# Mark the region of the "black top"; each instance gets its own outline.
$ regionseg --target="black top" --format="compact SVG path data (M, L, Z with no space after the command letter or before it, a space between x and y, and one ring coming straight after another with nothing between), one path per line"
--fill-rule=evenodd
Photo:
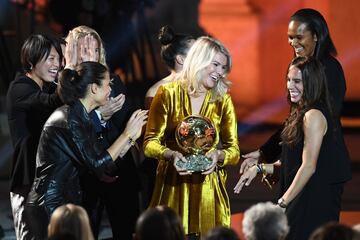
M303 240L308 239L310 234L317 228L327 222L334 221L338 221L341 207L341 195L343 191L343 183L350 179L351 175L348 155L346 148L342 148L344 145L342 135L335 130L333 121L325 107L317 106L313 108L320 110L325 116L327 123L327 131L323 138L318 157L315 172L309 179L303 188L287 206L286 213L290 229L286 239L297 240ZM283 196L292 183L302 163L303 159L304 136L302 136L299 142L292 147L282 143L280 186L280 196Z
M346 84L343 70L340 64L337 59L330 55L329 55L320 60L324 68L327 81L328 89L330 97L335 123L335 127L341 130L340 116L346 90ZM265 144L260 147L263 157L266 162L275 162L281 153L281 144L280 146L281 139L280 135L284 126L282 126L278 131L269 138ZM345 143L342 148L346 149Z
M38 143L42 128L47 119L56 108L62 105L62 103L58 95L49 88L40 88L35 81L23 74L18 74L15 79L10 85L7 93L6 104L9 125L11 137L14 149L10 185L11 191L17 188L20 188L27 185L30 187L33 182L35 169L35 160Z
M81 191L79 183L79 173L84 170L90 170L99 177L106 173L110 174L117 170L117 167L109 154L102 146L98 144L96 134L90 118L85 108L79 100L72 106L65 105L57 109L49 118L45 125L39 142L39 146L36 161L36 176L27 200L27 205L36 205L40 206L45 205L48 213L50 214L59 206L66 203L72 203L79 204L81 200Z
M327 120L327 131L323 138L319 153L315 172L312 178L321 179L322 182L327 183L341 183L350 180L351 176L350 164L347 149L343 147L344 145L342 134L338 130L334 128L334 123L329 113L326 109L320 105L313 108L320 110ZM303 135L299 142L294 146L290 147L286 144L282 144L281 163L281 194L282 196L292 183L295 176L302 163L302 159L304 143L304 137Z

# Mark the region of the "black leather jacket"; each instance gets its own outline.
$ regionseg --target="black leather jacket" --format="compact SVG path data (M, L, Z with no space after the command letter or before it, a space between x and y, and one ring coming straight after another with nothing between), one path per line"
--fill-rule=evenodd
M78 101L72 106L65 105L57 109L49 118L45 124L40 138L36 161L36 176L27 200L27 205L34 206L44 206L49 217L57 206L67 203L80 204L82 195L79 183L79 174L84 171L89 171L100 177L105 174L111 175L118 168L107 151L97 144L96 134L89 116L83 105Z

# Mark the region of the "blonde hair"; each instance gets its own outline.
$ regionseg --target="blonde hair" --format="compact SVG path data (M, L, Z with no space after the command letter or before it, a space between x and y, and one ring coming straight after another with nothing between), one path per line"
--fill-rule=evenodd
M67 204L59 207L54 211L50 219L50 222L48 228L48 239L54 238L58 235L64 235L68 234L74 237L74 239L81 240L95 240L92 233L88 216L85 210L80 206L72 204Z
M93 36L98 42L99 46L99 63L100 63L105 66L107 66L106 61L106 54L105 50L104 45L100 36L95 30L87 26L83 25L76 27L75 28L71 30L71 34L69 33L65 39L68 44L70 40L71 42L71 36L78 40L79 39L84 37L89 34Z
M230 86L230 81L226 77L229 72L230 72L232 63L230 54L223 44L216 40L210 37L199 37L190 49L184 62L182 71L178 75L177 79L183 82L184 86L188 90L190 94L195 94L199 91L201 86L201 82L205 68L209 66L213 60L214 56L218 53L222 53L226 57L227 61L225 73L219 80L214 88L211 89L212 93L211 102L217 101L221 101L222 98L226 93Z

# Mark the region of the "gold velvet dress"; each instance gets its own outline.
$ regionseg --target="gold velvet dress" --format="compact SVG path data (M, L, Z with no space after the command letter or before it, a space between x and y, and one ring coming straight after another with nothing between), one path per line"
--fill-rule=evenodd
M217 131L215 146L219 143L219 139L221 139L222 148L225 154L224 162L218 166L216 171L208 175L196 174L184 176L180 176L177 172L172 162L166 161L163 157L165 150L169 149L178 151L184 153L178 146L175 139L175 130L178 124L186 117L192 114L191 102L187 91L183 88L179 82L173 82L160 87L152 102L149 115L144 142L144 150L147 157L158 159L155 187L149 207L154 207L158 205L165 205L170 207L178 213L182 220L184 228L186 234L193 233L200 233L201 237L209 230L216 226L225 226L230 227L230 206L225 184L227 176L227 174L223 166L230 164L237 164L239 159L240 153L238 145L237 132L237 122L233 104L230 95L225 94L221 101L214 102L210 102L212 91L208 91L201 108L199 114L212 120Z

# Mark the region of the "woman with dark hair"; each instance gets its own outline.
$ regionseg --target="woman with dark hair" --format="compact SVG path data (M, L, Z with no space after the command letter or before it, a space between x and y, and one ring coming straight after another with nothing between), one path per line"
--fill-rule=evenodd
M294 56L311 56L320 61L324 68L326 78L326 82L330 97L330 102L333 107L333 115L336 132L336 137L338 140L338 148L343 152L347 152L337 162L338 171L332 177L332 183L342 185L347 181L351 179L350 161L342 133L340 119L341 110L346 90L346 86L344 74L341 65L335 57L337 53L336 49L330 35L327 24L323 16L317 11L313 9L300 9L291 16L288 28L288 40L290 45L294 50ZM282 129L279 129L275 134L271 136L267 142L257 150L253 152L243 155L245 159L241 165L240 170L240 175L250 167L262 160L266 162L276 162L281 152L281 136ZM245 184L249 185L252 179L250 177Z
M117 169L117 165L122 163L121 158L134 143L141 133L142 126L146 123L147 111L138 110L134 112L128 122L124 131L106 150L98 143L95 131L89 113L97 107L105 104L108 100L111 90L109 73L106 67L96 62L83 62L73 70L67 68L60 74L60 95L65 104L54 112L45 123L39 144L36 163L36 177L28 197L25 210L27 222L30 226L30 230L36 239L44 239L47 231L42 227L48 224L49 218L56 207L66 203L80 204L82 195L79 180L79 175L89 171L105 181L114 181L116 176L111 177Z
M14 222L14 226L17 239L26 239L27 233L27 227L23 219L24 204L34 179L36 152L42 128L45 122L52 112L62 104L58 94L48 87L56 79L62 60L62 56L60 44L60 40L50 35L32 35L25 40L21 50L21 61L23 72L17 74L14 81L11 82L7 92L6 105L10 134L14 150L10 180L10 198Z
M181 70L186 56L188 51L193 44L195 40L191 35L175 34L171 27L167 26L163 26L159 31L158 38L161 44L161 50L160 54L163 61L171 73L166 77L159 81L149 88L146 94L145 99L145 108L148 109L150 108L150 104L158 89L162 85L168 83L174 80L175 75Z
M134 236L134 240L150 240L154 239L161 240L169 240L167 239L176 240L186 240L184 230L182 226L180 217L176 213L173 209L165 206L156 206L158 207L148 209L141 214L137 221L136 226L136 230Z
M287 239L296 240L304 240L308 238L312 231L322 224L331 221L338 221L341 207L341 197L343 189L343 184L333 184L340 170L341 163L348 153L339 147L339 139L337 133L336 124L333 118L326 83L326 76L320 62L310 57L298 57L293 60L288 69L287 78L288 99L290 106L290 112L281 134L282 144L280 190L279 206L285 209L290 228ZM258 172L264 175L273 173L273 164L258 164L249 168L241 177L234 189L237 194L248 179L253 179Z

